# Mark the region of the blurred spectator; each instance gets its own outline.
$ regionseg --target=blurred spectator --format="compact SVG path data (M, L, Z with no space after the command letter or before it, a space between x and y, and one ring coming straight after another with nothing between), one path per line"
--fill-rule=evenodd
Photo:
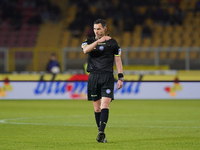
M48 21L48 20L53 22L54 23L58 22L61 18L61 13L60 9L55 3L51 3L51 1L49 0L0 0L0 10L1 15L0 15L2 22L7 25L11 25L16 29L20 29L22 22L25 23L37 25L41 24L40 23Z
M111 8L108 10L110 10L109 14L110 12L110 17L113 18L113 24L117 31L118 30L119 32L119 22L122 17L122 9L120 5L119 1L117 1L113 0L111 4Z
M196 16L196 14L199 10L200 13L200 0L198 0L196 3L194 10L194 16Z
M183 21L185 17L185 13L178 7L175 7L173 12L170 16L170 24L172 25L179 24L177 25L182 25Z
M116 12L113 16L113 20L114 34L115 32L117 36L118 35L120 34L120 29L119 22L121 17L121 13L120 12Z
M143 15L137 10L136 10L133 15L133 16L135 23L135 24L140 25L142 25L144 21L144 15Z
M15 10L14 8L13 13L11 20L11 24L14 28L15 30L19 30L21 28L22 22L22 16L20 12L16 9Z
M42 20L40 16L37 12L32 12L31 18L28 20L28 24L33 25L40 25L42 22Z
M57 23L61 18L61 11L59 7L57 7L59 6L55 4L57 3L52 3L50 10L50 18L53 23Z
M78 0L80 1L76 1L78 2L76 3L78 8L80 9L89 10L89 1L87 0ZM82 13L84 14L84 10Z
M92 28L90 26L89 29L88 28L86 35L87 33L87 37L94 37L94 33Z
M168 4L171 6L176 6L174 7L179 6L180 2L180 0L168 0Z
M133 16L133 12L131 8L131 6L127 5L129 4L123 3L121 12L122 12L123 19L124 17L126 21L127 18L129 18Z
M42 22L45 23L49 21L50 19L50 14L48 10L47 6L43 6L40 14Z
M23 3L23 8L29 8L27 7L31 8L35 8L36 6L36 1L32 0L24 0Z
M132 18L131 17L129 18L125 18L124 21L123 31L127 31L132 32L134 28L134 23Z
M7 2L6 4L5 2L3 7L2 5L2 21L4 22L11 19L13 15L13 10L17 9L11 5L13 4L11 2Z
M48 9L49 10L51 6L51 2L48 0L35 0L37 7L41 7L46 6Z
M55 67L56 68L58 69L59 68L60 68L59 62L57 61L56 54L54 53L52 53L50 57L50 59L47 65L46 70L47 71L50 73L56 73L56 69L55 69L55 71L51 69Z
M153 20L155 20L155 11L151 8L147 8L147 9L144 15L145 18L149 18Z
M81 15L78 17L84 16L80 19L82 19L82 23L84 23L86 27L87 26L90 26L92 24L92 20L95 20L93 13L89 10L85 10L84 12L85 13ZM101 15L100 12L101 14L101 10L99 13L99 17ZM102 11L103 11L103 10L102 9Z
M161 18L162 22L164 25L168 25L170 22L170 15L168 11L168 9L163 9L163 18Z
M152 32L150 28L147 24L144 24L142 30L142 38L151 38L152 36Z
M109 9L110 5L109 6L109 1L105 0L101 0L96 2L96 7L98 7L98 9L104 10Z
M75 19L71 24L69 29L72 29L74 33L80 33L78 32L83 30L79 27L84 27L88 25L91 25L95 19L96 18L100 18L107 19L112 18L113 22L114 30L116 30L120 31L121 27L120 21L124 21L122 23L123 27L122 31L132 31L132 28L134 28L134 25L143 25L144 21L148 18L149 18L162 25L177 24L182 24L184 17L184 13L178 6L180 2L180 0L168 0L168 2L171 6L176 7L176 9L172 16L170 14L167 7L160 7L160 0L136 0L132 1L128 0L113 0L109 1L103 0L104 1L96 0L98 1L86 0L77 0L76 3L74 1L70 0L70 4L76 5L78 9L77 8L77 13ZM145 12L140 12L138 8L145 6L147 8ZM94 7L95 6L96 7L96 11L95 13L90 11L90 7Z
M163 8L162 10L160 7L157 7L155 11L155 17L154 15L155 20L157 23L162 25L164 22L163 20L164 14Z
M80 24L82 24L82 20L81 22L82 19L80 15L78 18L74 19L74 21L70 24L69 28L72 32L72 36L75 37L80 37L81 33L81 30L82 32L84 27L85 26L81 25L82 27L80 27ZM80 29L82 28L82 30Z

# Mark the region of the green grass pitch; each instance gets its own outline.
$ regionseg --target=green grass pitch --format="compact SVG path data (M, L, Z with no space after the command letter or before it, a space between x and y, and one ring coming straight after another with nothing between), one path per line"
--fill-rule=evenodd
M96 136L98 132L95 122L92 102L89 102L85 100L76 100L58 101L54 100L50 101L41 100L33 101L5 101L0 101L0 150L91 150L95 149L104 150L200 150L200 100L120 100L116 100L111 103L109 120L105 132L107 137L108 143L96 143Z

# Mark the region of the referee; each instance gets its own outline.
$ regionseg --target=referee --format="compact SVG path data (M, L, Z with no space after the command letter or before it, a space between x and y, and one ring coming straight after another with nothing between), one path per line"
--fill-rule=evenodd
M93 102L95 117L97 126L99 130L96 140L102 143L108 142L107 141L104 131L108 120L109 112L109 106L110 102L114 99L114 86L113 65L115 60L116 65L118 73L117 89L121 89L123 85L123 79L121 55L121 49L118 44L114 39L109 36L105 36L107 29L107 25L106 21L102 19L99 19L94 22L94 29L95 37L86 39L81 46L85 54L88 54L88 62L87 71L90 72L88 82L88 100Z

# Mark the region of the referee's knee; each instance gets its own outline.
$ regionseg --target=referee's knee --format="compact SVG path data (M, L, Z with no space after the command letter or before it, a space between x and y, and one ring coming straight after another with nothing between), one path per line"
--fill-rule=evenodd
M101 112L101 108L99 107L95 107L94 110L96 112Z

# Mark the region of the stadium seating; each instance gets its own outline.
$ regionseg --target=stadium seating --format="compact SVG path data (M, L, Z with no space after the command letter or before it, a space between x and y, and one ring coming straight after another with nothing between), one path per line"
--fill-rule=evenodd
M60 22L59 23L55 25L51 23L47 23L40 26L40 31L39 31L36 43L37 48L38 47L42 47L47 46L47 47L54 46L52 47L56 46L60 46L60 39L62 32L63 24L64 23Z
M136 58L136 56L137 56L135 51L131 51L130 53L129 51L129 58L132 59Z
M183 52L179 52L179 57L178 58L182 60L185 60L186 54L186 53L182 51Z
M68 47L69 45L68 46L71 35L71 32L68 30L64 32L61 45L63 47Z
M37 37L38 31L39 28L35 26L30 26L26 25L26 27L22 26L21 30L18 31L11 29L3 27L1 27L0 32L0 47L4 46L7 47L31 47L35 46L35 42Z
M77 52L71 51L69 52L68 53L68 57L69 59L73 59L77 58Z
M70 47L80 47L81 43L80 45L80 39L75 37L74 38L70 38L71 40L69 46Z
M150 28L152 32L152 37L148 38L143 38L142 33L143 23L135 25L132 31L123 31L124 23L123 19L118 20L118 26L114 26L115 18L111 18L108 13L106 20L108 25L108 33L119 43L121 47L125 48L130 47L140 47L144 48L153 47L153 48L160 47L181 47L185 48L190 47L200 47L200 12L195 16L193 11L195 7L196 0L181 0L179 6L185 13L185 17L182 24L176 24L172 25L169 23L165 24L158 21L153 20L151 17L147 17L144 21ZM27 8L22 11L23 16L22 20L23 24L19 30L13 30L10 25L0 24L0 47L6 47L10 48L15 47L57 47L61 48L68 47L80 47L81 43L86 39L90 24L87 24L84 28L79 37L74 37L72 32L69 28L70 24L77 18L77 13L79 10L78 6L74 4L70 4L70 2L65 0L60 0L57 2L62 11L62 19L58 23L54 24L48 22L40 25L26 25L31 16L32 10L31 8ZM159 58L165 60L165 59L178 60L184 60L186 56L186 52L171 52L163 51L159 53ZM142 60L147 59L155 59L155 53L151 51L134 51L129 53L128 58L133 59L137 58ZM168 5L168 0L160 0L160 8L164 9L170 14L172 14L174 10L173 6ZM143 15L145 15L149 8L155 11L156 7L152 6L147 6L143 6L131 7L133 9L139 12ZM72 59L78 58L82 59L86 59L86 55L81 52L70 52L67 56L67 58ZM194 51L190 53L190 58L193 60L197 60L199 57L199 53ZM94 14L99 11L96 5L89 5L90 12ZM116 0L112 2L114 6L121 1ZM31 54L24 54L27 58L31 57ZM20 3L18 8L22 9L22 5ZM17 57L22 56L20 53L15 56ZM87 22L87 18L82 19ZM55 0L49 0L53 2ZM136 20L133 18L134 22Z
M199 32L200 30L200 20L199 16L195 17L192 10L193 10L195 6L196 0L182 0L179 6L185 13L185 18L182 25L161 25L155 22L150 18L145 19L145 23L153 30L153 34L151 39L141 39L142 25L136 25L133 32L123 32L120 34L115 34L113 22L113 18L107 18L108 28L109 33L113 33L112 36L114 36L121 45L123 47L159 47L157 46L166 47L170 46L175 47L188 47L192 46L196 47L199 46L198 42L200 38ZM71 35L71 30L66 30L69 26L75 19L78 9L76 5L72 5L68 4L68 10L66 10L67 4L65 0L62 0L58 3L64 15L62 23L52 26L48 24L43 24L39 27L35 27L32 31L28 29L31 28L23 24L18 34L10 33L8 26L0 26L0 46L6 46L10 47L17 46L15 47L34 46L40 47L43 46L48 46L75 47L80 45L79 43L86 35L87 27L80 39L70 39ZM167 8L169 13L172 14L174 10L174 7L167 7L168 0L161 0L160 5L161 8ZM23 11L24 18L23 19L25 23L30 16L32 9L28 8ZM141 6L137 8L141 14L145 14L149 6ZM88 6L90 10L93 14L98 11L95 5ZM122 31L123 21L120 20L119 23L120 31ZM112 4L116 4L120 1L115 0ZM20 9L22 7L20 3L19 5ZM196 34L191 34L194 32Z
M192 47L200 47L200 34L199 36L200 30L200 18L193 15L192 9L194 9L195 0L182 0L180 3L180 7L185 13L185 18L182 25L163 25L153 21L151 18L146 18L145 22L150 28L152 31L152 38L142 38L142 25L136 25L133 31L129 31L123 32L123 27L124 25L122 20L118 21L119 27L116 34L116 28L113 24L113 18L106 18L108 25L108 30L112 37L119 42L121 47L181 47L185 47L183 48ZM76 13L78 11L77 7L74 5L69 8L69 13L63 28L63 34L60 34L61 38L61 42L60 43L61 47L80 47L80 43L86 39L87 31L89 27L87 25L84 29L83 34L79 38L75 37L72 37L72 32L68 28L71 22L75 19ZM162 60L170 59L171 60L185 60L186 54L185 52L171 52L163 51L159 53L159 58ZM132 51L134 52L129 52L128 57L130 59L139 59L143 60L148 59L155 59L155 52L147 51ZM67 55L69 59L73 59L78 57L80 59L86 59L86 55L81 52L71 52ZM167 7L167 0L161 0L161 8L168 8L169 14L172 13L174 9L173 7ZM190 53L190 58L194 60L198 58L198 54L194 52ZM142 14L144 14L148 6L143 6L138 9ZM97 9L95 6L91 6L90 9L93 13L97 11Z
M198 41L200 40L200 36L198 31L200 31L200 18L193 15L193 8L194 10L196 0L182 0L179 5L181 9L185 12L185 18L182 25L161 25L153 21L152 19L148 18L144 22L152 29L153 33L152 38L148 38L142 39L142 25L136 25L133 32L129 32L127 31L120 34L114 34L113 18L108 18L107 20L109 33L113 33L112 36L114 38L119 42L121 47L199 47L200 45ZM69 47L79 46L78 39L69 39L70 35L70 31L68 30L63 34L62 41L62 46L71 46ZM162 59L168 58L169 59L185 59L185 52L161 52L159 57ZM138 52L138 54L135 52L130 52L129 58L142 58L140 59L148 58L153 59L155 55L154 56L154 52L150 53L142 52ZM78 9L74 6L70 7L70 12L69 19L68 23L72 22L73 19L75 19L75 15ZM168 0L161 0L161 7L168 8L168 11L171 15L174 11L174 7L167 7ZM141 14L145 14L146 10L147 10L148 6L143 6L138 8L138 9ZM123 31L123 21L119 21L119 27L120 27L119 31ZM93 13L97 11L97 7L91 6L90 9ZM86 34L84 32L84 39ZM83 37L79 38L83 40ZM80 39L79 44L81 40Z
M129 47L131 42L130 39L131 41L131 33L129 32L123 32L122 38L123 40L121 46L124 47Z

